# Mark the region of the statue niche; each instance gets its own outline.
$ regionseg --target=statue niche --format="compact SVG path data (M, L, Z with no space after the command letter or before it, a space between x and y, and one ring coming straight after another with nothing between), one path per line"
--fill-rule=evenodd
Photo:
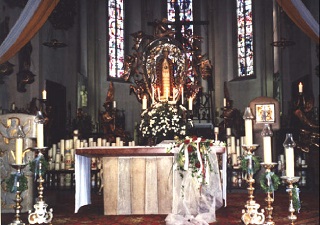
M163 57L157 62L156 67L156 76L157 74L156 81L156 87L158 87L157 92L160 92L158 96L160 96L160 101L163 100L163 101L168 100L173 100L173 88L175 88L176 87L174 77L174 64L172 60L168 57L169 53L169 50L166 46L162 51Z

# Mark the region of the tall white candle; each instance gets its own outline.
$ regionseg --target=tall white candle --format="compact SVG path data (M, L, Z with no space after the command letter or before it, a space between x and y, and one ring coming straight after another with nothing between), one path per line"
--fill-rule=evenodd
M65 141L66 140L62 139L60 141L60 154L63 155L64 155L65 147Z
M303 91L303 85L301 81L298 86L299 90L299 93L302 93Z
M44 146L44 135L43 124L41 123L37 123L36 130L37 128L37 147L39 148L43 148Z
M252 146L253 142L253 137L252 124L252 120L250 119L245 119L245 139L246 139L245 141L247 146Z
M285 158L286 164L286 176L289 177L294 177L294 148L292 147L286 147L285 150L285 154L286 160Z
M233 136L231 136L231 153L236 153L236 150L235 145L236 147L235 137Z
M113 101L113 108L116 108L116 101Z
M263 143L264 159L264 163L266 163L270 164L272 161L272 155L271 140L271 136L264 136L263 139Z
M169 89L167 87L166 89L166 99L168 102L169 93Z
M16 140L16 144L15 159L15 163L18 164L22 164L22 160L23 144L23 138L17 138Z
M183 106L184 102L184 89L182 85L181 90L181 103Z
M147 107L147 100L146 96L143 96L142 103L142 108L144 111Z
M223 106L226 107L226 98L224 98L223 101Z
M193 100L191 96L188 100L188 109L191 110L193 109Z
M43 90L42 93L42 99L46 100L47 98L47 94L46 90Z

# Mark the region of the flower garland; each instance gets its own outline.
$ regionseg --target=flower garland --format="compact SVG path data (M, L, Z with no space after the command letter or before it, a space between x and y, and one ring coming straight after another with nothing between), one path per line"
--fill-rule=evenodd
M151 137L158 138L159 141L161 138L168 139L173 139L175 136L182 137L186 135L187 124L186 115L187 111L185 107L181 105L177 106L176 105L168 104L168 102L159 102L152 104L149 108L142 112L141 117L141 121L139 125L139 129L140 134L143 138L147 138Z
M28 183L27 179L23 173L14 173L16 174L11 174L9 178L7 178L6 183L7 190L10 190L11 193L16 193L14 192L18 191L22 192L28 189ZM19 186L17 186L17 182L19 182Z
M29 162L30 170L33 174L34 173L36 179L37 175L39 175L44 176L44 175L48 168L49 164L45 159L43 155L38 155L38 157L34 159L35 160ZM41 160L41 170L39 170L39 164Z
M260 168L261 157L249 154L242 156L241 161L241 162L240 166L242 170L252 174L255 174ZM252 169L252 164L249 168L249 164L250 156L253 162L253 167Z
M212 171L213 169L209 159L209 154L211 151L211 147L217 145L223 146L225 144L218 142L214 143L214 140L207 139L194 136L192 137L187 136L185 139L179 140L175 142L175 145L179 150L176 156L176 160L177 168L180 172L181 179L183 177L185 171L191 171L191 176L197 179L200 184L207 184L206 176L206 172Z
M265 173L261 175L260 180L260 185L262 189L265 193L269 192L273 192L277 190L281 182L279 176L278 176L273 172L265 172Z
M292 190L292 201L293 207L299 214L301 207L301 205L299 195L300 189L296 186L298 185L295 185Z

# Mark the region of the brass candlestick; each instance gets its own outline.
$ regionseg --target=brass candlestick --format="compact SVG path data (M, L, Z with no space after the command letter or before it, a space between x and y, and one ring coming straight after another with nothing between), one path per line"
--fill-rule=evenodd
M267 193L267 197L265 199L266 203L267 201L267 206L265 207L266 213L266 220L264 224L267 225L274 225L275 223L272 216L273 210L272 204L274 201L272 192L268 191ZM277 163L261 163L261 164L265 169L267 173L271 172L271 171ZM272 198L271 196L272 193Z
M288 219L291 220L291 225L294 225L294 221L297 220L297 216L295 215L294 214L295 210L293 206L293 202L292 195L293 184L298 182L300 178L301 177L292 177L282 176L281 179L282 179L288 184L287 189L288 187L287 191L289 195L289 208L288 210L290 214L289 213Z
M43 192L44 188L43 184L45 180L44 179L42 175L43 171L41 159L44 158L43 151L47 149L47 147L44 147L40 148L36 147L31 149L38 151L38 161L39 159L38 165L39 177L37 181L38 182L38 186L37 188L38 192L38 196L36 204L34 205L35 211L36 212L31 212L31 209L29 212L28 220L30 224L42 224L44 223L51 224L51 222L53 217L53 213L52 207L48 212L47 209L48 205L45 202L43 196Z
M15 213L14 220L8 225L25 225L21 219L20 218L20 214L23 207L22 207L21 203L23 200L23 198L21 196L21 191L19 191L19 181L17 181L17 184L16 197L14 201L16 203L14 207L15 211ZM17 174L21 174L21 170L26 167L26 164L10 164L12 168L13 168L17 170Z
M242 216L241 218L243 222L247 225L248 224L263 224L265 220L264 210L262 209L261 208L261 212L258 212L260 205L254 201L254 192L255 188L253 186L254 182L255 184L255 180L253 177L253 172L250 170L253 170L252 165L252 155L253 151L255 151L259 145L255 144L252 145L242 146L245 151L247 152L248 160L248 170L247 177L248 189L247 187L248 193L248 199L245 206L246 210L244 208L242 211Z

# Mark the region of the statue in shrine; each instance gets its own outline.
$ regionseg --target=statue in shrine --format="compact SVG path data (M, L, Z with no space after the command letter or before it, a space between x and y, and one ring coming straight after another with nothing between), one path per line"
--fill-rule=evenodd
M169 49L165 46L162 51L163 57L158 62L156 66L156 76L157 74L156 81L156 85L158 89L157 92L160 91L160 93L158 93L160 97L159 101L160 100L168 100L172 98L173 96L173 87L175 87L174 70L174 64L172 60L168 57L169 55Z

